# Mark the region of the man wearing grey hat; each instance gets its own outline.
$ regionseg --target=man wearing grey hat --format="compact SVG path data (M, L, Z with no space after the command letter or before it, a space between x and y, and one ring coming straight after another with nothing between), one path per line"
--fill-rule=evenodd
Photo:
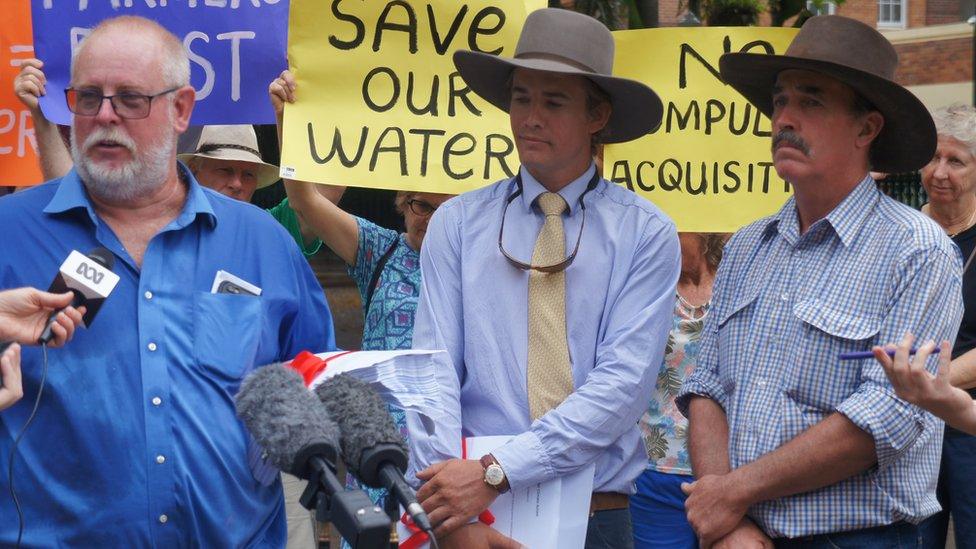
M846 360L844 356L899 339L908 331L925 340L953 339L961 317L961 257L942 229L926 216L881 194L868 170L898 173L915 170L926 164L935 152L936 130L927 110L912 94L893 81L898 58L891 44L875 29L843 16L820 16L807 21L784 55L726 54L720 60L721 77L772 120L772 157L777 173L792 185L795 194L778 213L741 229L728 244L715 283L712 309L706 323L698 364L685 383L676 402L690 420L689 450L696 482L685 486L687 517L705 546L744 547L741 535L749 535L752 546L770 542L757 536L756 524L780 547L918 547L921 537L917 524L940 509L935 494L943 424L927 412L898 398L879 364L872 359Z
M414 348L446 349L438 371L445 412L436 419L436 432L412 439L417 477L425 482L417 495L446 545L470 547L494 545L498 535L481 523L467 524L501 493L561 477L595 464L586 547L633 547L628 501L646 459L636 423L652 391L668 333L679 266L679 249L674 223L648 201L603 179L591 159L598 144L630 141L652 131L660 122L663 105L653 91L641 83L611 76L614 48L613 36L595 19L567 10L543 9L528 15L513 59L460 50L453 59L462 77L475 94L508 113L521 164L517 176L446 201L431 219L421 257L423 280L414 333ZM463 436L509 435L514 438L487 455L458 459Z

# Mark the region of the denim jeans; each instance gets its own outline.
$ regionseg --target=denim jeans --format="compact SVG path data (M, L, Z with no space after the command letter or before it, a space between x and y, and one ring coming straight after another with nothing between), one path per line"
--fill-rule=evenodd
M918 549L922 547L922 539L920 527L903 521L886 526L843 532L817 535L799 538L774 540L776 549Z
M596 512L589 518L585 543L585 549L633 549L633 536L630 509L624 508Z
M937 495L943 511L930 517L920 524L925 549L941 549L945 548L949 514L953 519L956 545L957 549L976 549L976 472L976 437L951 428L947 426L945 431L941 467Z

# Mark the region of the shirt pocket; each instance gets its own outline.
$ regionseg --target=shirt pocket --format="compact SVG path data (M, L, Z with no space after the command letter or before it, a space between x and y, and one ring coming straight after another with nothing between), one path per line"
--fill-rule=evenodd
M793 313L800 320L801 337L796 342L795 362L791 364L787 378L787 395L800 403L831 410L852 394L860 384L862 360L841 361L838 356L843 353L871 350L882 323L882 314L855 309L843 309L832 303L821 299L811 299L799 302L793 308Z
M193 349L197 366L204 374L224 383L236 384L246 372L253 367L260 341L264 315L262 297L202 292L197 292L193 302L194 332L194 342Z
M730 357L745 357L755 354L755 344L752 340L753 326L759 292L755 285L747 288L727 303L722 303L711 313L706 321L704 337L717 338L715 350L717 354L716 359L729 366L718 369L719 380L726 395L733 395L736 385L736 380L745 378L749 373L740 370L752 364L750 359L730 359Z

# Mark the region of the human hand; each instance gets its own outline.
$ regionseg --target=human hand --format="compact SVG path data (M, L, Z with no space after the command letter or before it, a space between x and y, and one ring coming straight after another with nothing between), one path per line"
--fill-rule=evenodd
M717 541L712 545L711 549L773 549L774 545L771 539L757 526L748 518L743 518L737 526L728 534ZM703 545L703 549L707 549Z
M20 346L14 343L0 354L0 396L0 410L3 410L11 406L23 397L22 379L20 365Z
M26 106L31 113L32 117L37 118L40 113L39 106L39 97L46 95L46 76L42 70L43 66L43 62L34 58L30 58L22 61L21 67L20 71L14 80L14 91L19 100Z
M682 483L681 487L684 493L689 496L685 502L686 514L689 522L698 536L702 546L707 548L734 530L743 519L749 505L741 495L737 485L730 480L730 474L725 475L706 475L692 483Z
M485 524L478 522L463 525L442 539L438 537L438 545L444 549L519 549L523 547L520 543L504 535Z
M897 347L890 344L883 348L877 345L872 349L876 358L883 368L898 397L923 408L950 423L955 423L959 414L972 411L972 398L963 390L953 387L949 381L949 374L951 359L951 349L948 341L942 341L938 361L937 375L933 375L926 370L925 365L935 346L934 342L929 342L919 347L913 359L909 352L915 338L907 332ZM887 355L888 348L896 351L894 357Z
M12 290L0 291L0 341L13 341L23 344L35 344L45 328L49 316L52 311L65 307L56 317L56 321L51 328L54 338L48 346L60 347L72 338L76 326L81 325L85 307L77 308L69 306L73 298L72 293L54 294L27 287Z
M269 95L278 121L280 126L283 114L284 103L294 103L296 98L295 91L297 84L293 75L290 71L286 69L269 85Z
M486 509L498 495L497 490L484 483L484 470L478 460L454 459L437 463L417 473L417 477L425 483L417 493L417 498L428 515L435 528L435 534L438 538L446 536L463 525Z

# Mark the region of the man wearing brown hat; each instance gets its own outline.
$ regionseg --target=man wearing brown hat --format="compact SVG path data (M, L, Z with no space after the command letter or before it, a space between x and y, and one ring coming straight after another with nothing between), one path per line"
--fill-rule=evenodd
M528 15L513 59L465 51L455 53L455 64L470 89L508 114L522 165L517 176L446 201L431 219L421 257L423 283L414 332L414 348L447 349L439 369L440 392L446 410L430 436L411 433L418 478L426 482L417 495L446 544L468 547L485 546L495 534L483 524L467 522L488 507L498 494L565 476L593 464L595 469L586 547L633 547L627 499L647 461L636 424L648 400L666 342L679 267L679 249L674 224L650 202L601 178L591 158L597 142L627 142L651 131L661 120L662 104L654 92L638 82L611 77L614 46L612 35L596 20L567 10L543 9ZM505 435L513 438L489 454L459 459L463 436Z
M689 451L697 481L685 487L688 518L705 546L745 547L765 544L756 524L781 547L917 547L920 539L917 523L940 509L935 496L943 424L926 412L896 397L880 365L873 360L844 360L843 355L899 339L908 331L925 340L953 339L961 317L961 257L942 230L924 215L881 194L868 170L899 173L926 165L935 150L936 132L927 110L911 93L892 81L898 59L891 45L875 29L839 15L810 18L784 55L726 54L720 60L721 77L772 119L772 156L778 174L793 185L794 195L778 213L740 230L729 243L715 282L713 305L706 324L698 365L678 395L678 405L690 419Z

